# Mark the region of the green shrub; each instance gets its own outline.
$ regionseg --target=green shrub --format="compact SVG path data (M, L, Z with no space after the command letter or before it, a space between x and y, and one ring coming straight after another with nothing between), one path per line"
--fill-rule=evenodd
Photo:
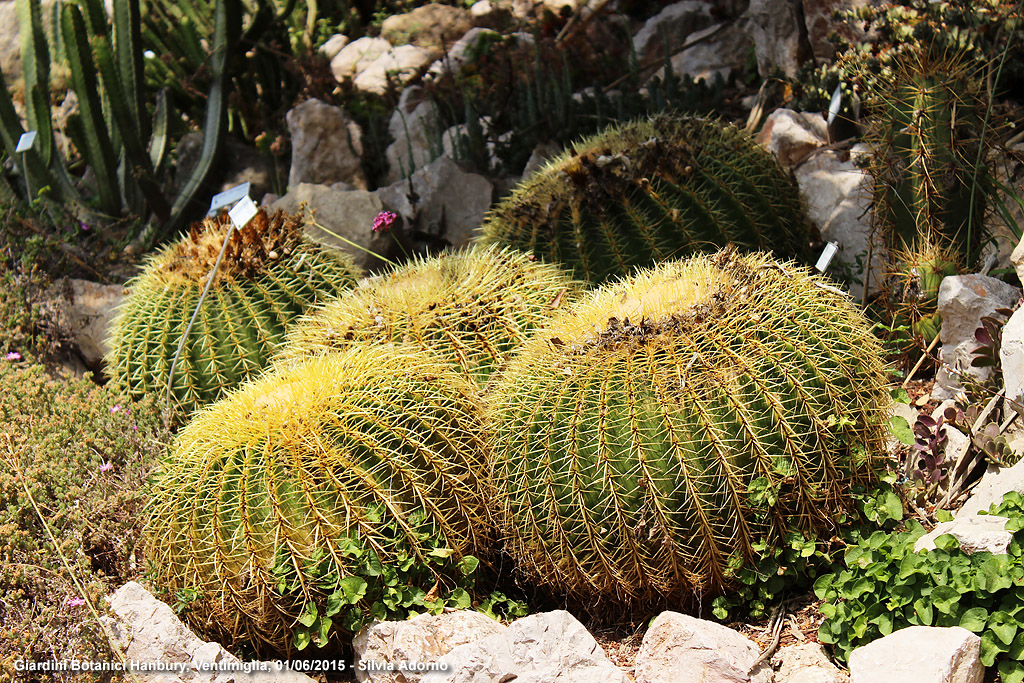
M990 513L1009 517L1006 529L1014 534L1006 556L982 552L967 554L950 534L938 537L935 550L915 553L914 544L926 531L916 520L908 522L905 530L895 533L876 531L845 550L845 570L821 576L814 585L815 595L826 602L819 607L825 619L818 632L819 641L832 645L837 657L846 662L852 649L911 625L963 627L981 636L981 662L986 666L998 665L1003 683L1019 683L1024 677L1024 497L1012 491Z
M136 575L143 566L139 543L140 489L165 440L157 413L149 400L133 403L85 379L49 375L41 366L0 358L0 595L4 596L0 612L0 661L66 659L112 660L99 626L91 621L87 608L74 602L80 598L58 555L67 559L93 603ZM60 546L55 549L25 492L25 484Z

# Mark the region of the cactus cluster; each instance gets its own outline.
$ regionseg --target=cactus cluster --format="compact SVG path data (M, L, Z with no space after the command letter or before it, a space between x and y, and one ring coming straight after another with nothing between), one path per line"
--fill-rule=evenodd
M856 307L819 277L761 255L741 256L729 251L666 264L595 291L536 334L494 380L489 398L489 419L492 426L492 483L496 522L512 556L535 581L590 604L633 604L667 599L684 604L728 585L728 569L753 558L756 542L776 543L788 523L809 532L831 530L837 513L848 506L851 483L869 480L872 453L884 450L886 414L890 402L879 343Z
M773 250L784 256L804 256L813 237L794 182L767 151L739 128L704 118L661 115L612 128L578 143L521 184L490 213L482 229L481 242L516 247L572 269L576 277L596 283L666 260L714 250L731 243L748 250Z
M366 345L288 365L261 377L199 413L183 431L155 475L147 511L146 546L156 581L173 595L188 595L188 620L228 642L262 643L287 652L299 624L316 629L326 642L335 633L357 629L365 615L387 614L386 606L366 603L375 592L407 605L447 579L433 571L432 557L458 560L487 544L489 529L476 479L483 470L484 435L477 387L429 355L408 347Z
M530 333L578 296L579 285L556 266L537 262L525 254L509 249L480 247L427 259L416 259L369 280L361 286L333 300L292 328L275 362L288 362L314 354L372 342L408 342L434 353L482 385L496 368L524 342Z
M115 319L106 366L111 379L136 396L165 392L175 355L229 231L231 235L227 249L184 345L175 370L171 390L177 407L190 412L203 403L213 401L266 365L276 345L283 339L286 325L315 305L353 285L358 271L349 258L305 238L301 219L278 212L271 216L261 210L242 230L235 230L225 214L194 224L188 234L150 259L143 273L128 283L128 294Z

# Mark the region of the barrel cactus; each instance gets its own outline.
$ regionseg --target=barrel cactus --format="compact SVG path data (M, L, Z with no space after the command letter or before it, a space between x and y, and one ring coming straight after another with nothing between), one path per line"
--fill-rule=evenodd
M665 599L683 603L727 587L729 568L753 558L755 543L773 543L795 525L807 533L833 528L835 515L848 506L851 483L870 481L872 454L884 448L889 397L880 346L856 307L823 279L790 264L779 264L760 254L744 256L728 251L663 265L594 292L533 337L496 378L490 396L495 520L511 554L537 583L591 605L642 604Z
M767 151L737 127L705 118L660 116L611 128L578 143L521 184L490 213L482 229L481 242L513 246L573 269L576 277L596 283L657 262L723 247L732 242L743 249L772 249L786 256L804 256L811 241L811 229L802 207L795 183Z
M234 230L211 287L203 301L175 367L172 394L176 406L188 412L223 395L228 390L265 367L276 345L283 339L286 324L321 301L354 285L358 271L350 258L304 237L301 219L280 212L270 215L261 210L242 230ZM117 313L106 361L109 377L135 395L166 391L174 355L192 317L231 224L226 214L193 225L187 235L149 260L143 272L128 284L129 294Z
M580 286L558 267L533 260L528 255L512 250L493 247L472 249L425 259L417 259L394 269L327 303L322 309L306 317L291 330L277 360L285 362L333 349L369 342L409 342L433 352L481 384L486 382L493 370L524 341L533 329L543 325L556 312L576 297Z
M430 355L407 347L374 344L316 357L269 372L194 415L153 477L146 519L146 546L155 582L188 606L187 619L205 632L231 642L270 645L274 650L339 640L335 634L357 631L365 618L394 618L405 606L429 607L434 596L455 584L459 565L487 543L489 528L477 482L484 458L482 411L475 386Z

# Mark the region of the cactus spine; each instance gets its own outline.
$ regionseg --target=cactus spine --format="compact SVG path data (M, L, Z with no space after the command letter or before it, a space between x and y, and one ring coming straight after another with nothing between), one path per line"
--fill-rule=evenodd
M848 505L850 483L869 478L871 454L883 449L889 396L879 345L858 310L822 279L790 265L780 265L761 255L721 254L665 264L617 284L603 286L534 336L495 380L489 400L496 523L512 554L536 582L594 605L669 599L683 602L726 587L729 564L751 559L755 542L777 540L788 522L810 532L830 528L835 514Z
M303 237L301 220L279 212L271 216L263 210L241 230L234 230L227 251L176 365L172 393L177 406L190 412L201 404L214 400L265 366L276 344L283 338L285 325L325 298L337 294L354 283L358 271L348 258ZM192 316L231 224L226 215L194 225L189 234L151 259L142 273L128 284L129 294L116 316L107 361L108 375L135 395L165 391L174 354Z
M172 592L190 590L196 597L187 616L196 626L233 642L264 643L278 650L289 650L295 629L305 605L317 604L330 633L357 629L364 615L381 609L361 599L384 589L391 565L399 563L412 584L392 586L400 596L428 591L441 578L430 570L432 557L450 557L452 563L485 544L490 530L475 480L483 465L483 423L477 388L428 354L408 348L376 344L305 360L264 375L199 413L180 434L170 456L164 460L155 477L147 513L147 550L159 584Z
M484 384L493 372L527 337L532 330L545 324L552 314L575 298L580 286L556 266L537 262L517 251L493 247L472 249L413 261L384 274L326 304L322 309L300 321L290 332L277 360L284 362L363 342L409 342L435 353L479 383Z
M488 244L503 244L529 251L550 261L565 263L579 278L596 283L663 260L715 249L731 242L744 249L773 249L786 256L803 255L810 242L809 224L802 209L795 183L770 155L739 128L709 119L663 116L610 128L577 144L520 185L491 212L482 229L481 241Z

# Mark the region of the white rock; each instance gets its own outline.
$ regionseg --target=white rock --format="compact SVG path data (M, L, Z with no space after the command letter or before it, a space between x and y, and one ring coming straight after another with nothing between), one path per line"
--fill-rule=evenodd
M389 671L366 664L373 663L382 664L391 663L397 666L402 662L433 663L456 647L505 632L504 626L482 614L471 610L462 610L435 616L427 613L402 622L376 622L362 629L353 639L355 657L354 666L357 679L362 683L417 683L422 679L431 680L432 675L424 676L412 671Z
M331 61L331 70L336 80L340 83L349 78L354 78L360 72L369 66L377 58L391 50L391 44L383 38L363 37L345 45Z
M864 291L864 280L868 278L868 289L871 294L880 291L886 267L885 246L879 235L872 236L870 217L872 186L871 176L848 161L840 160L834 152L822 152L815 155L795 168L795 175L811 221L819 228L823 241L838 243L839 251L833 260L829 270L839 275L848 274L850 278L849 289L855 301L861 301ZM870 244L871 255L870 275L866 277L866 263Z
M333 60L337 55L349 42L349 38L342 34L335 34L324 43L319 49L319 53L323 55L329 60Z
M109 607L115 618L103 617L104 624L118 642L128 660L150 663L178 664L187 668L178 675L166 672L136 672L136 677L143 683L264 683L269 680L282 683L314 683L313 679L301 673L286 670L276 671L271 663L252 662L246 664L252 673L244 673L242 662L216 643L203 641L194 635L176 616L170 606L158 600L141 585L130 581L111 595ZM198 671L201 664L218 664L223 671Z
M1003 327L1000 351L1000 357L1003 379L1007 398L1024 404L1024 307L1013 313Z
M307 215L315 215L315 222L308 220L304 231L311 238L349 253L358 265L367 270L379 269L385 262L380 257L391 259L401 252L396 243L401 234L377 233L372 232L373 219L384 209L381 201L375 194L362 190L341 191L322 185L301 183L272 205L270 210L280 210L296 214L304 203ZM331 234L337 234L360 247L356 248ZM396 226L391 232L399 231Z
M997 504L1001 502L1005 494L1011 491L1024 494L1024 458L1010 468L995 468L991 471L987 471L968 499L957 513L957 516L975 515L982 511L988 512L993 504Z
M696 31L707 28L714 22L712 15L712 6L702 0L683 0L665 7L657 14L648 19L633 37L633 47L640 62L644 62L650 58L660 58L664 56L665 47L664 43L666 35L670 43L669 48L673 53L684 45L688 36Z
M392 49L376 58L356 75L353 81L354 87L358 90L380 95L386 94L390 89L399 89L417 76L428 65L434 61L434 54L432 50L411 45L404 45Z
M828 143L828 133L826 120L821 114L810 112L801 113L781 107L770 114L763 125L758 137L759 142L769 150L783 165L791 168L801 161L805 160L812 151Z
M437 50L438 54L462 37L472 26L472 13L463 7L431 3L417 7L406 13L392 15L383 20L380 36L395 45L409 44Z
M695 80L705 79L712 84L718 76L726 80L734 69L743 68L748 50L752 43L750 36L735 23L725 27L713 37L700 41L689 48L673 55L670 61L674 72L677 76L688 75ZM719 30L720 23L695 32L688 37L687 42L695 41ZM664 66L651 77L664 80Z
M1008 546L1012 539L1012 534L1004 529L1008 518L992 515L967 515L959 514L954 520L937 524L931 532L915 541L914 552L936 549L935 541L940 535L950 534L958 540L963 551L968 554L979 552L990 552L994 554L1006 554Z
M980 661L981 638L962 627L939 627L911 626L852 651L849 661L851 683L981 683L984 676L984 668Z
M992 315L999 308L1012 306L1021 295L1021 290L994 278L978 274L946 277L940 285L938 299L938 312L942 319L940 340L943 344L940 355L943 364L937 373L933 397L944 399L956 394L962 387L956 376L960 373L969 373L981 382L991 376L992 369L971 367L972 352L977 345L974 335L977 328L981 326L981 317Z
M774 679L775 683L845 683L846 677L842 671L833 663L828 658L821 644L817 643L804 644L781 647L772 658L772 664L776 669Z
M560 610L528 616L513 622L503 633L457 647L438 660L438 666L447 667L445 675L427 679L435 683L505 683L513 680L517 683L626 683L628 678L610 660L590 633L568 612Z
M108 340L111 330L111 324L116 313L116 308L124 299L126 293L124 287L117 285L105 285L81 279L70 279L71 299L67 311L69 328L87 365L91 367L98 367L104 357L110 350Z
M386 157L388 161L387 183L392 183L409 176L414 172L428 164L441 153L440 132L438 128L436 107L432 101L426 98L426 91L420 86L411 86L402 91L398 105L392 114L389 124L389 131L394 141L386 150Z
M766 661L750 672L750 668L759 655L759 649L754 643L737 632L722 625L667 610L660 614L653 622L645 635L636 659L635 683L702 683L708 681L721 681L725 683L771 683L773 679L771 668Z
M493 4L488 0L479 0L470 7L470 14L477 19L489 16L493 10Z
M309 99L286 113L286 119L292 139L292 155L288 187L293 188L302 183L329 184L342 181L361 189L367 188L367 181L361 165L362 148L361 129L344 110L315 99Z

